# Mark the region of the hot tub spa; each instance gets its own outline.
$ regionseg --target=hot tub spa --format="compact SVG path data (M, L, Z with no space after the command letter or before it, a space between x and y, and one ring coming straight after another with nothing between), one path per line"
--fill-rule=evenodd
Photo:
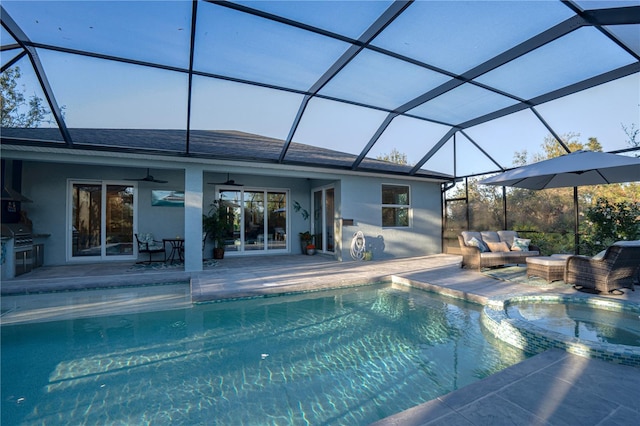
M539 353L551 348L559 348L577 355L605 360L611 362L640 367L640 304L593 297L550 295L544 296L518 296L492 300L485 306L481 319L483 327L497 338L530 353Z

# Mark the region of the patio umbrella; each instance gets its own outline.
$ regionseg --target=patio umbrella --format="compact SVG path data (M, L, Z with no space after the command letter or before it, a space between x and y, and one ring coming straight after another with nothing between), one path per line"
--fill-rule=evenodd
M640 159L608 153L582 150L517 168L480 181L479 183L487 185L507 186L538 190L550 188L574 187L575 240L575 253L579 255L579 215L577 186L583 186L640 181Z
M509 186L536 190L550 188L571 187L640 181L640 158L631 157L602 152L588 151L578 151L568 154L517 168L483 180L478 183L489 185Z

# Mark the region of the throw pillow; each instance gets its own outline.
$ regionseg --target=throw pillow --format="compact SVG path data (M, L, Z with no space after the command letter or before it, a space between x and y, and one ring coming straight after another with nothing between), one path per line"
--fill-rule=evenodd
M515 237L511 249L513 251L529 251L529 247L531 240L529 239L519 238Z
M477 238L474 237L470 240L465 243L469 246L479 247L480 251L481 252L485 252L489 251L489 249L483 241L477 239Z
M500 243L492 242L488 242L485 244L487 244L491 252L508 252L510 251L508 246L507 246L506 242L498 242Z

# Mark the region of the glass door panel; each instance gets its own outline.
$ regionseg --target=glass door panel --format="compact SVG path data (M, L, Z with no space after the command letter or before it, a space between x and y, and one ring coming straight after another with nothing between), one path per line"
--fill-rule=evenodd
M133 203L134 195L134 187L125 185L107 185L106 200L106 256L133 255L133 230L134 208Z
M335 233L334 229L335 219L335 193L334 188L328 187L314 190L313 195L313 212L312 233L314 236L314 243L318 251L327 252L333 252L335 249Z
M287 246L286 232L287 228L287 198L285 192L267 192L267 224L268 234L274 237L268 241L268 250L286 250Z
M313 243L318 251L323 251L324 249L322 234L324 218L323 217L323 190L319 190L314 192L313 197L313 229L312 233L314 237Z
M240 251L242 247L243 236L244 232L242 216L242 191L234 189L223 189L218 193L220 194L221 206L227 209L227 211L233 215L233 229L230 229L225 239L225 251Z
M78 257L101 256L101 223L102 201L102 184L73 184L72 191L72 217L71 238L72 244L71 251L72 257Z
M244 192L244 225L245 223L244 247L245 251L265 250L265 244L273 237L270 236L265 228L265 214L264 191L250 191L248 190Z
M334 218L335 205L334 188L328 188L325 193L325 228L326 250L330 252L334 252L335 240L334 228L335 216Z

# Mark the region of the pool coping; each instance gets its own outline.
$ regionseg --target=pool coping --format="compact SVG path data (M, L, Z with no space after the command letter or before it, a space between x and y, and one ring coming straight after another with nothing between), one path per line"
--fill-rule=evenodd
M522 302L571 303L580 304L616 312L631 312L640 314L640 304L628 301L620 301L602 298L595 296L586 297L582 295L553 295L516 295L490 299L484 307L481 317L481 323L485 329L499 339L525 351L538 354L550 349L560 349L572 354L593 359L598 359L612 363L636 367L640 367L640 347L591 341L570 336L551 330L540 327L524 319L508 317L507 310L509 306Z

